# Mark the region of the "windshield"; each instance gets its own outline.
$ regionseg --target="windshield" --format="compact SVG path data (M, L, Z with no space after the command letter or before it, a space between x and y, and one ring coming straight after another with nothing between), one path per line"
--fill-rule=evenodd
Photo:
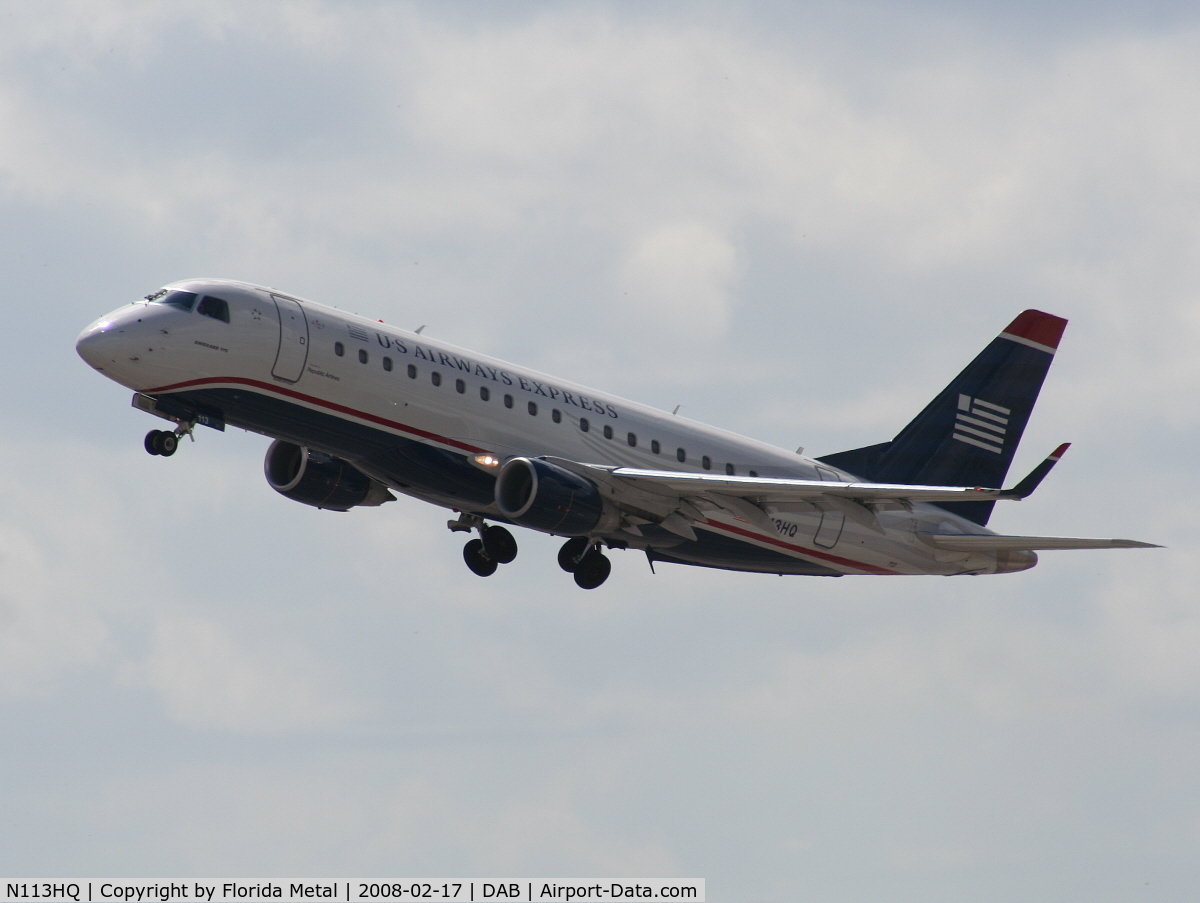
M187 311L191 311L194 306L198 296L197 294L189 292L176 290L171 290L158 297L151 297L150 300L154 303L163 304Z

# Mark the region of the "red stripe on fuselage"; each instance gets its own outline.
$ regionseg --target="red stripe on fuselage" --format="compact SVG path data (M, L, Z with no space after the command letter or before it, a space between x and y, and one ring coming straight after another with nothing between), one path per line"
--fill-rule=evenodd
M773 545L842 566L851 568L873 574L886 575L900 575L904 573L856 561L789 543L782 540L728 524L709 519L705 522L709 526L732 532L757 541Z
M285 396L396 430L453 447L474 454L484 453L488 450L405 424L286 388L265 383L254 379L238 377L202 378L150 389L140 390L145 394L168 393L206 385L231 384L250 386Z

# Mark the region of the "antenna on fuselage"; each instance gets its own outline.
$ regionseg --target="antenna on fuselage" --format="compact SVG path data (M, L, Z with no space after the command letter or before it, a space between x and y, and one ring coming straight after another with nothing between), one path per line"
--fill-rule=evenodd
M421 332L425 329L427 324L424 324L415 330L415 334L421 334Z
M677 415L679 410L682 406L682 404L681 403L676 405L672 413L673 415Z

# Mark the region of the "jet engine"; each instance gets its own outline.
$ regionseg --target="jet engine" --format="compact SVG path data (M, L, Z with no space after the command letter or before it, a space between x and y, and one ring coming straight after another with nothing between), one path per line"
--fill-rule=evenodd
M502 513L519 525L558 535L582 536L617 524L616 510L605 503L598 488L593 482L562 467L542 460L518 457L506 462L496 480L496 503Z
M385 486L367 476L344 460L281 440L275 440L268 449L264 464L265 477L270 486L287 498L321 509L344 511L356 506L376 506L395 499Z

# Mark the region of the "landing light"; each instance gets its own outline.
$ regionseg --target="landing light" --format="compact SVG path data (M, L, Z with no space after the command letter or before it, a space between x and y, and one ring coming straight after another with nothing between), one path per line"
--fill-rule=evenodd
M473 459L476 464L483 467L498 467L502 463L499 458L488 454L484 454L482 455L476 455Z

